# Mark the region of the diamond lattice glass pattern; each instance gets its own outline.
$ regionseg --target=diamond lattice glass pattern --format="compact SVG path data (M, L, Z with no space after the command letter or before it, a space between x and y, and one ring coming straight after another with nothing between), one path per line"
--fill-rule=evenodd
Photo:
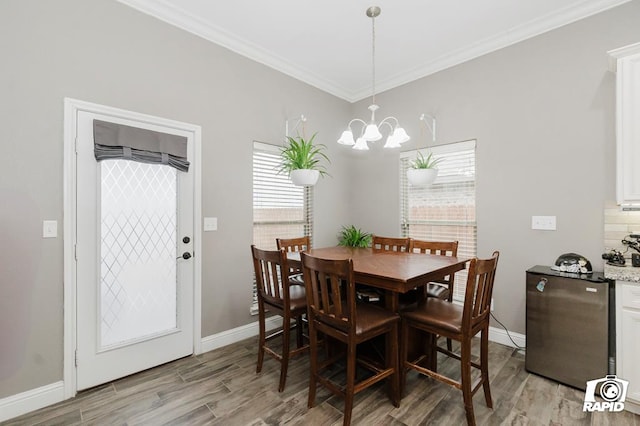
M101 337L101 347L111 346L176 329L176 256L177 184L176 170L164 165L146 164L125 160L109 160L101 162L101 289L100 293Z

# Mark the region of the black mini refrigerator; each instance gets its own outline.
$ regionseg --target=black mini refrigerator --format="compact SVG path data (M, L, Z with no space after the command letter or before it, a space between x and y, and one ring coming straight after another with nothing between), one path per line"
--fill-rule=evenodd
M526 344L525 367L527 371L549 378L570 386L584 390L588 380L598 379L614 373L615 345L614 320L613 311L614 289L613 282L606 280L601 272L594 272L590 274L576 274L555 271L546 266L535 266L526 271Z

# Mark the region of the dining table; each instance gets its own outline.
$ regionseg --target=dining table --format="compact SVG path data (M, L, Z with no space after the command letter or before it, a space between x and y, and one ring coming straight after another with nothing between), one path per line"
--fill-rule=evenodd
M400 309L399 296L415 288L419 288L431 282L440 280L465 268L469 258L419 253L377 250L370 247L366 248L337 246L331 247L313 248L305 251L308 255L329 260L336 260L353 259L354 277L356 283L376 288L384 291L384 305L387 310L398 313ZM420 351L429 342L420 334L412 334L407 350L410 357L414 357ZM302 270L300 252L287 252L288 267ZM385 344L385 352L390 356L390 346Z
M468 258L417 253L378 250L370 248L336 246L332 247L313 248L304 252L312 256L329 260L336 260L353 259L355 282L385 291L384 301L386 309L397 313L399 309L399 295L410 291L415 288L423 286L430 282L440 280L465 268ZM290 266L301 270L300 252L290 252L286 254Z

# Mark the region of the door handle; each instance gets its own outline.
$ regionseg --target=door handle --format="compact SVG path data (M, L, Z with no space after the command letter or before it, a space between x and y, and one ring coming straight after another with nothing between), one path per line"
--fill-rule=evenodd
M180 256L176 258L178 259L182 259L180 258L187 260L191 258L192 257L191 253L187 252L185 252Z

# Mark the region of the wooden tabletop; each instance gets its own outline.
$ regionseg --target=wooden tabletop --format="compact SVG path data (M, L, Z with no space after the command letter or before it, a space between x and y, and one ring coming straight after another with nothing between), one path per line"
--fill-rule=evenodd
M395 293L404 293L428 282L440 279L465 268L465 264L468 259L456 257L415 253L380 251L369 248L338 247L315 248L306 252L312 256L332 260L353 258L355 281ZM288 253L288 261L300 268L300 254L296 252Z

